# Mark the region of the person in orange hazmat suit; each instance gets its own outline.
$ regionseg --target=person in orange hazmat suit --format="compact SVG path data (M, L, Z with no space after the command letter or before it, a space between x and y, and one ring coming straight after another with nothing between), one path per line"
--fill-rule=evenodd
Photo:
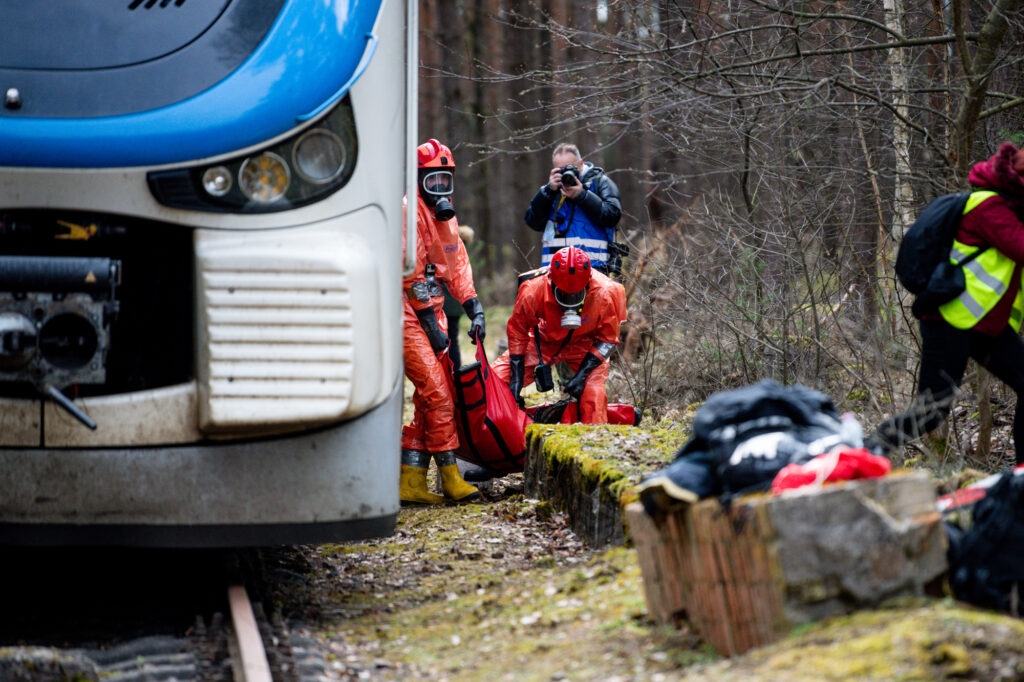
M607 397L605 388L611 351L618 344L620 325L626 318L626 301L623 286L592 267L587 253L574 246L560 249L553 257L549 267L528 273L518 292L513 311L507 325L509 350L495 361L492 371L508 384L519 402L521 389L533 381L541 392L553 389L550 366L563 361L574 374L563 386L563 391L579 402L580 421L584 423L607 423Z
M438 504L447 501L461 502L479 496L479 489L465 482L458 469L454 453L459 444L449 378L439 356L448 351L447 321L443 311L445 286L462 305L470 322L469 334L474 343L482 342L485 335L485 316L474 287L472 272L451 200L454 187L454 159L449 148L433 138L417 148L418 168L416 265L414 271L403 280L403 320L405 373L415 387L413 396L414 414L412 422L403 427L400 482L400 498L403 504ZM432 457L437 464L444 496L428 491L426 478Z

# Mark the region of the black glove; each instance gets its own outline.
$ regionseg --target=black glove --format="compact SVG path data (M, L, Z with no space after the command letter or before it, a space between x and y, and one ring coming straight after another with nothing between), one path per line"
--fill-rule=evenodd
M525 355L509 355L510 365L510 374L509 387L518 404L521 409L525 406L524 400L521 398L520 393L523 387L525 374Z
M476 344L478 339L483 340L486 336L484 311L477 297L474 297L469 299L462 304L470 321L469 335L473 343Z
M588 353L581 362L578 369L575 374L563 387L564 391L574 399L579 400L583 392L588 377L591 372L603 362L601 358L592 353Z
M432 348L435 353L440 353L448 347L449 343L449 338L445 332L440 329L434 309L431 307L417 310L416 314L419 319L421 325L427 336Z

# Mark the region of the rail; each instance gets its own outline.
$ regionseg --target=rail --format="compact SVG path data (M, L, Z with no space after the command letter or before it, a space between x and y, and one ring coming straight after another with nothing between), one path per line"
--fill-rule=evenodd
M273 682L267 655L257 624L255 615L244 585L233 585L228 588L228 596L233 626L234 638L230 645L233 671L236 682Z

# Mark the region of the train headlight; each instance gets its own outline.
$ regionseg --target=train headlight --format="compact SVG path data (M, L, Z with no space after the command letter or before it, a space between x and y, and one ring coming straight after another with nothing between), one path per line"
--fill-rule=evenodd
M347 95L331 112L311 126L271 146L229 159L219 159L213 164L149 172L147 178L152 194L162 205L191 210L240 213L259 213L288 210L323 199L344 186L354 173L358 149L354 118L350 102Z
M242 192L248 199L261 203L270 203L282 198L285 194L290 184L290 172L287 165L281 157L271 152L265 152L257 156L247 159L242 165L239 172L239 186Z
M202 181L203 187L207 193L215 197L219 197L223 196L229 192L232 186L233 182L230 171L225 166L218 166L206 170L202 177Z
M296 170L303 179L316 184L328 183L343 172L345 164L345 150L338 136L326 129L318 128L309 131L300 137L293 147L293 164Z

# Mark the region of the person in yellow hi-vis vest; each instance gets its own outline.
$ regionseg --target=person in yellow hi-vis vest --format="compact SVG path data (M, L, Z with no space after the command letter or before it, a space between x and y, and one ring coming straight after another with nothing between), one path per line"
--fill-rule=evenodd
M1017 403L1013 430L1017 464L1024 463L1024 411L1020 408L1024 389L1024 343L1019 334L1024 313L1024 294L1021 287L1024 240L1024 151L1005 141L993 157L972 167L968 180L975 190L968 200L950 255L951 262L959 262L980 250L981 254L963 267L967 288L960 296L921 316L920 326L922 346L917 395L907 411L884 422L865 442L876 453L888 454L908 441L938 427L949 414L955 392L961 381L970 357L1017 392Z

